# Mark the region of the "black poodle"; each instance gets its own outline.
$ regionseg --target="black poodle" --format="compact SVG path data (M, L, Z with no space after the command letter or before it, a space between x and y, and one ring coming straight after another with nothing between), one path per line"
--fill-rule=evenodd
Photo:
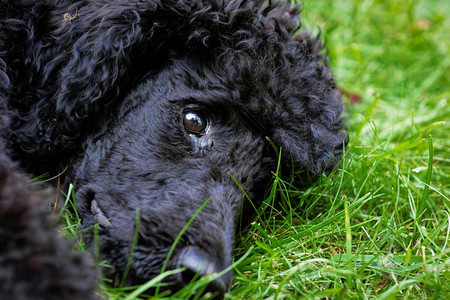
M170 289L180 289L196 275L223 273L207 287L222 296L229 287L231 273L222 271L231 265L234 236L239 215L249 207L243 191L255 201L264 197L264 189L277 163L277 155L272 144L281 149L283 166L314 176L333 169L341 158L346 137L341 116L343 106L319 38L307 32L299 32L299 6L291 6L289 1L207 0L73 0L0 0L0 130L2 153L0 159L0 294L10 293L11 298L82 299L81 295L92 295L95 274L79 254L69 253L70 242L57 238L49 227L50 221L42 212L40 199L53 199L27 189L19 169L31 174L59 175L64 185L74 184L77 210L82 220L83 234L91 254L97 253L113 267L102 270L103 275L113 279L112 284L141 284L160 274L167 258L167 270L180 268L184 271L167 278ZM169 251L183 228L196 213L195 218L182 235L168 258Z

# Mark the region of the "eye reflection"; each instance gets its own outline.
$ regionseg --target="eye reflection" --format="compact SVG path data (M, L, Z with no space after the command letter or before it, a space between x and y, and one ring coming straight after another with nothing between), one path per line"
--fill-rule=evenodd
M208 124L208 120L202 113L193 111L185 111L183 115L183 124L186 130L192 133L197 134L203 134L206 130Z

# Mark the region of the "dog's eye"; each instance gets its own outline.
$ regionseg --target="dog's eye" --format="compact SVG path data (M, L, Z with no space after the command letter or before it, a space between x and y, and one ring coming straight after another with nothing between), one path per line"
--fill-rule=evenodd
M197 134L201 134L205 132L207 128L208 124L208 120L206 116L205 116L201 113L193 111L185 111L183 117L183 124L186 130L192 133Z

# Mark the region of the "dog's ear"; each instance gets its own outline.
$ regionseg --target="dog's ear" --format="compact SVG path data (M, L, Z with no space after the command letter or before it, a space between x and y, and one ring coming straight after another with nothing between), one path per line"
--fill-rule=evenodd
M290 166L294 162L294 169L316 175L324 172L328 173L338 164L343 154L345 146L348 140L344 124L341 117L343 106L341 102L339 92L327 94L328 99L310 99L308 104L304 106L294 102L288 110L292 115L288 117L281 125L273 129L273 140L276 145L281 148L284 164Z
M19 128L15 134L16 143L25 152L35 156L41 153L45 156L51 151L58 153L71 152L87 132L91 132L93 125L107 113L109 108L114 106L115 101L119 101L148 71L156 69L165 63L169 52L171 38L168 33L177 32L164 23L168 15L161 12L163 4L147 5L137 5L133 2L125 2L118 5L114 2L96 5L95 1L79 8L75 5L58 7L52 10L46 10L46 15L40 15L44 11L38 3L35 10L38 15L36 19L49 20L34 24L30 20L31 32L37 31L35 35L29 37L30 41L25 44L24 57L15 61L25 60L27 73L21 76L29 76L31 84L29 90L36 90L36 100L31 101L31 95L23 98L28 110L23 112L25 125ZM18 29L14 28L9 35L16 36L26 35L26 23ZM25 86L29 81L20 79ZM0 71L0 80L5 81Z
M283 88L279 98L278 124L273 129L273 140L284 152L286 163L290 165L290 159L293 159L295 169L309 172L315 175L330 171L339 163L348 139L344 122L342 117L344 106L341 98L341 94L337 88L332 72L328 65L328 60L324 52L324 47L319 35L314 35L305 30L294 38L294 49L290 55L291 64L287 66L284 72L289 75L290 81Z

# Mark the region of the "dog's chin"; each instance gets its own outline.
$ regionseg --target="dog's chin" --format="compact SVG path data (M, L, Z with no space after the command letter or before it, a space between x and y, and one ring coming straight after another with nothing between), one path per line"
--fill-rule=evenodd
M173 259L168 263L166 271L179 270L179 272L163 278L159 284L159 292L166 293L168 292L173 295L186 288L189 290L182 291L181 294L191 293L192 298L207 295L208 299L223 299L225 294L229 289L232 273L228 272L221 276L216 275L220 272L213 264L208 265L203 260L202 252L196 253L199 250L194 247L186 247L186 249L182 249L179 254L175 255ZM136 267L142 270L142 268L137 267L141 262L135 261L125 279L124 273L115 268L109 268L102 274L110 280L109 286L116 288L127 286L131 286L138 287L146 284L157 276L161 274L161 269L157 270L155 269L153 273L149 273L147 269L144 274L136 275ZM192 290L188 285L193 281L195 281L205 276L209 276L211 280L204 285ZM142 294L153 295L157 292L155 285L145 290Z

